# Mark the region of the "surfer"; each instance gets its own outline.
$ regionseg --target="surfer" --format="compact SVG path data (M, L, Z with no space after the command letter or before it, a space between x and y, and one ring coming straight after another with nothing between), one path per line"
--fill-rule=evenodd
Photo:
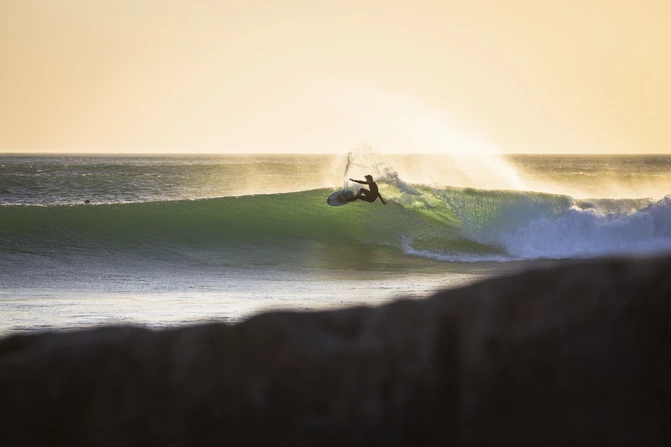
M384 206L386 202L383 198L379 192L378 187L376 183L371 175L365 175L365 181L357 180L350 178L349 180L360 184L369 185L370 190L365 188L361 188L355 196L351 198L347 199L347 201L351 201L362 200L372 203L379 197Z

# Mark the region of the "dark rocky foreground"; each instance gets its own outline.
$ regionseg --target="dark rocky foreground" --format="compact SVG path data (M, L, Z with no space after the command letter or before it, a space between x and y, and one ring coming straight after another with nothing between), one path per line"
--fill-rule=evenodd
M58 445L105 446L157 445L372 446L428 445L463 446L642 446L671 445L671 258L573 262L487 281L465 288L441 292L428 300L400 301L385 306L310 313L266 313L237 325L213 324L160 331L126 327L114 327L72 332L12 336L0 342L0 446Z

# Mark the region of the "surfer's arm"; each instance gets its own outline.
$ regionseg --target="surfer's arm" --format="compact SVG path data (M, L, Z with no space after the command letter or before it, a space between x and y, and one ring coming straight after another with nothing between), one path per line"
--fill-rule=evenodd
M378 195L380 199L384 206L385 205L387 204L385 200L384 200L382 196L378 191Z
M350 178L349 180L353 182L355 182L361 184L369 184L368 181L355 180L355 179Z

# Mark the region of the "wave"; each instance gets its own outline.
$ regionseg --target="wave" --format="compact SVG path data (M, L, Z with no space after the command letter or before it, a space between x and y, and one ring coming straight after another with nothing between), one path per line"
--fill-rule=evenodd
M391 201L390 205L356 203L343 207L329 207L324 200L333 189L319 189L289 193L206 199L119 204L35 206L12 205L0 206L0 254L7 256L29 255L50 258L67 255L95 259L150 259L154 260L187 259L194 262L236 265L247 263L300 262L318 253L330 252L336 259L342 250L341 264L346 265L352 253L371 258L389 252L404 257L416 257L448 262L464 262L575 258L623 254L644 254L671 251L671 195L657 202L646 199L610 199L578 200L567 196L529 192L480 190L468 188L449 188L407 184L392 176L380 179L381 193Z

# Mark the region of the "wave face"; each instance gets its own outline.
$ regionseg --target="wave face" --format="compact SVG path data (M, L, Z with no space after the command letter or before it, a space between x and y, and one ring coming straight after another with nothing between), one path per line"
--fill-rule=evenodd
M0 206L0 254L6 263L28 256L34 259L79 259L82 264L90 262L171 262L232 267L271 264L300 264L305 267L325 262L335 268L352 268L352 256L365 259L374 251L376 262L384 262L385 256L429 259L441 262L464 262L575 258L622 254L645 254L671 251L671 196L657 201L646 199L608 199L578 200L565 195L397 184L382 180L380 184L383 195L392 202L388 205L355 203L342 207L329 207L324 200L334 189L326 188L288 193L202 199L92 205Z

